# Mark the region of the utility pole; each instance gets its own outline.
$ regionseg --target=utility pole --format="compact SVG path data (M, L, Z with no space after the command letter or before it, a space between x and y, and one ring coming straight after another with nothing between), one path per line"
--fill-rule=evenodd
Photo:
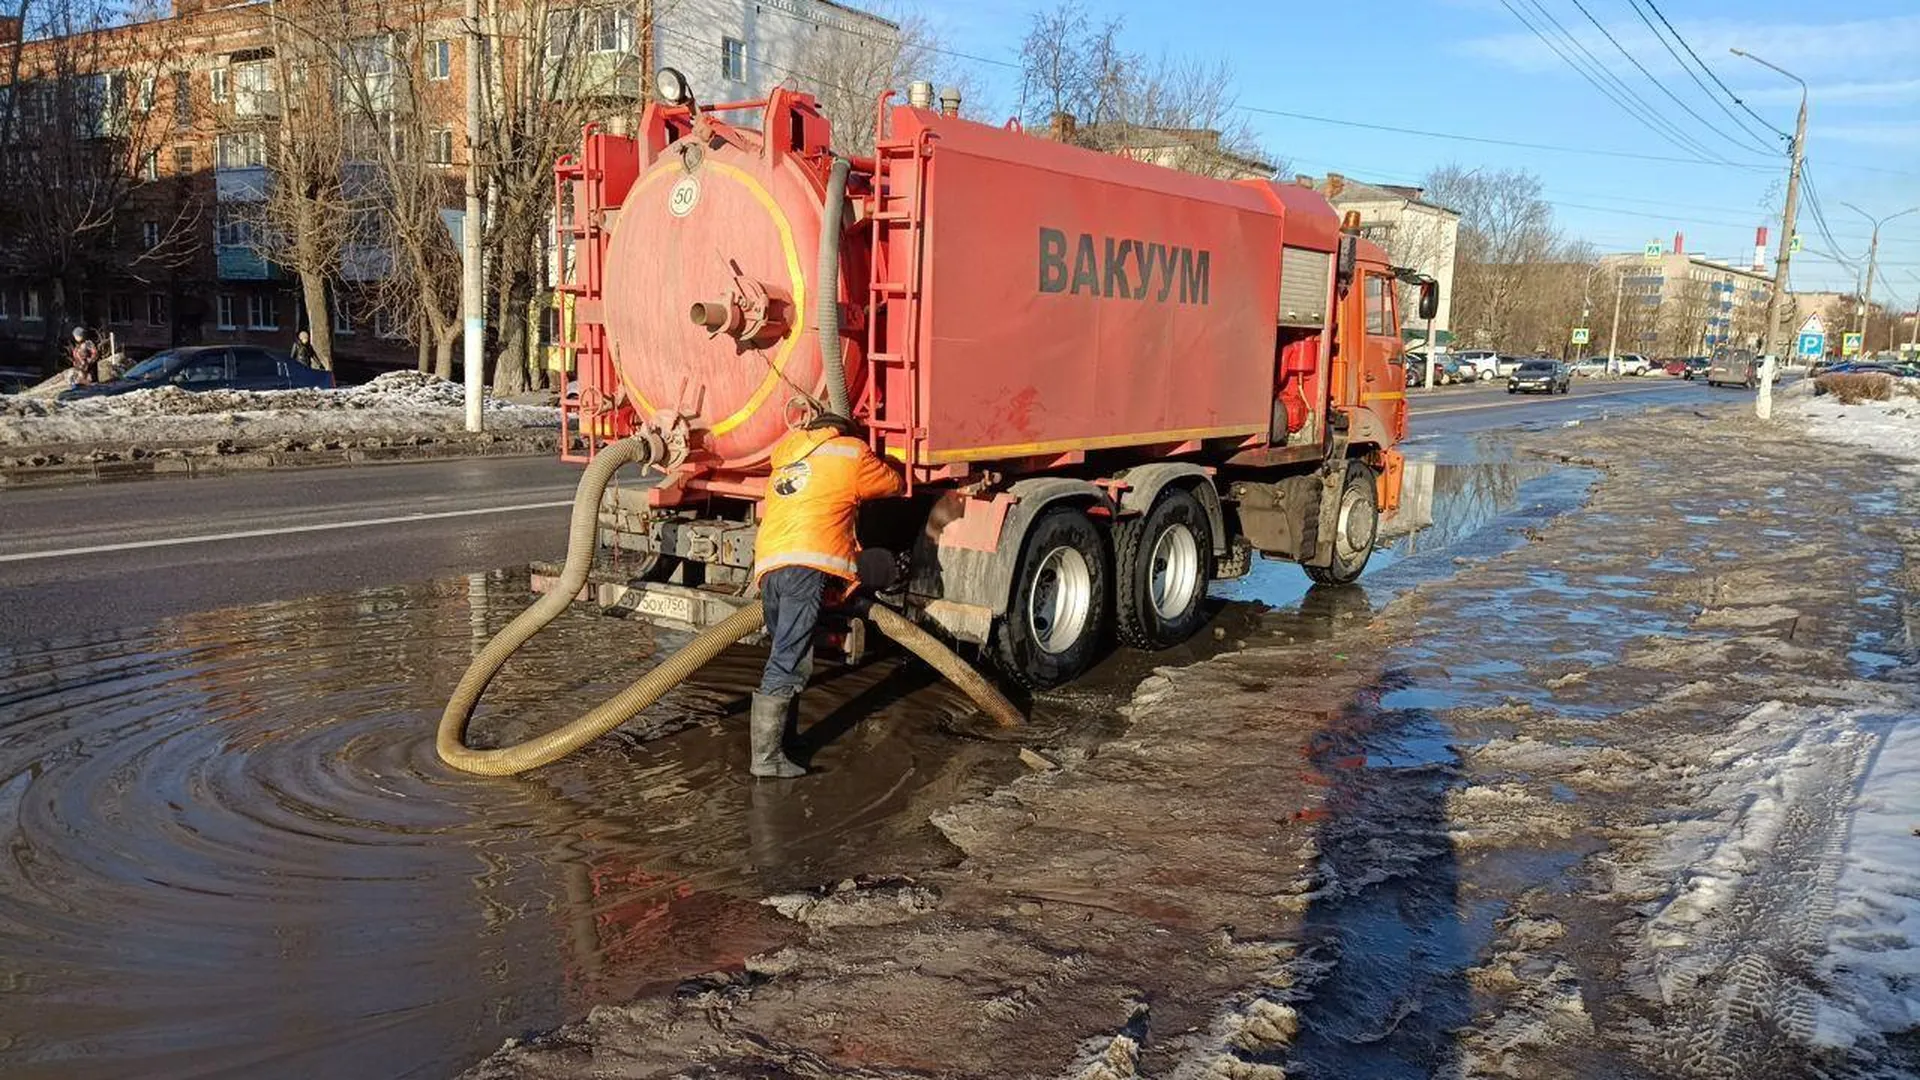
M476 433L483 429L482 390L485 321L482 295L483 287L479 171L481 136L481 79L482 45L479 0L465 0L466 41L465 74L466 153L465 204L462 231L463 265L462 285L465 430Z
M1618 329L1626 274L1626 268L1622 267L1621 272L1616 281L1616 298L1609 340L1607 371L1611 374L1614 369L1616 353Z
M1735 47L1729 51L1735 55L1750 59L1783 75L1800 84L1802 95L1795 132L1789 144L1790 168L1776 263L1775 283L1769 297L1766 317L1765 352L1779 357L1784 355L1785 344L1780 331L1780 318L1788 288L1788 276L1792 242L1795 232L1800 181L1803 169L1808 109L1808 89L1804 80L1771 63Z
M1872 311L1872 292L1877 269L1877 252L1880 229L1886 223L1906 215L1920 212L1920 206L1911 207L1877 219L1850 203L1841 204L1859 214L1873 225L1865 280L1860 290L1861 302L1858 331L1861 335L1861 351L1864 356L1871 351L1867 337Z

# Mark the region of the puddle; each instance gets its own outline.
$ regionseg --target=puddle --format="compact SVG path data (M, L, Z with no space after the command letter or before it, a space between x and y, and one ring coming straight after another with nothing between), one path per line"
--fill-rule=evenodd
M475 650L528 602L524 574L487 577L213 612L152 628L0 653L0 828L10 854L0 865L0 986L9 991L0 1069L7 1077L449 1076L504 1040L779 944L791 928L755 901L769 891L938 864L953 856L927 822L930 810L1002 782L1019 769L1005 747L943 734L943 721L971 714L965 700L923 670L886 663L828 673L804 701L820 774L800 784L751 784L745 774L744 706L760 657L737 649L644 714L656 731L686 730L648 743L614 737L524 779L479 779L449 772L431 746L444 695ZM603 699L680 640L639 624L569 613L527 647L491 689L475 740L514 739L529 722L543 727Z

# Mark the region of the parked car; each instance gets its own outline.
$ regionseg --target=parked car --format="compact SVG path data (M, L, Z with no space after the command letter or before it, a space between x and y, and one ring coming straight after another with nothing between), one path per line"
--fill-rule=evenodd
M60 401L115 395L170 385L191 391L226 389L263 390L334 387L332 373L295 362L286 352L250 346L193 346L162 351L133 366L122 377L103 383L75 387L60 394Z
M1666 375L1685 379L1692 377L1690 373L1697 364L1698 370L1704 370L1710 359L1706 357L1676 357L1666 361L1661 365L1661 369Z
M1642 354L1629 353L1617 355L1618 370L1621 374L1632 376L1645 376L1653 367L1651 361Z
M1607 374L1609 367L1608 357L1603 356L1586 358L1572 365L1571 370L1574 374L1587 377Z
M1759 363L1753 351L1742 348L1722 347L1714 352L1705 374L1706 383L1711 387L1724 386L1740 386L1750 389L1757 387Z
M1518 363L1509 376L1507 392L1511 394L1523 392L1570 393L1572 369L1563 362L1549 359L1527 359Z
M1711 361L1709 357L1691 357L1684 360L1684 369L1680 376L1687 381L1703 378L1710 367Z
M1520 361L1518 357L1504 355L1495 350L1486 350L1464 350L1450 354L1463 363L1472 366L1475 380L1485 381L1509 374Z

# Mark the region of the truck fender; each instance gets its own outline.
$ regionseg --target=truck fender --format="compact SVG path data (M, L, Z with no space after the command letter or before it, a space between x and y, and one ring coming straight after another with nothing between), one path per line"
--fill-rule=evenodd
M1224 514L1210 470L1198 465L1182 462L1160 462L1143 465L1126 471L1119 476L1128 486L1119 499L1122 514L1146 514L1152 507L1160 492L1170 485L1190 487L1208 514L1215 556L1223 555L1230 549Z
M1349 442L1354 446L1367 443L1390 447L1394 442L1380 417L1369 408L1342 407L1340 411L1347 417L1349 425Z
M1015 482L1005 493L1013 498L1000 527L996 546L991 551L966 548L938 542L931 529L923 530L920 548L916 553L913 591L930 599L939 599L985 611L995 617L1004 614L1021 548L1031 524L1050 506L1068 500L1111 515L1116 510L1104 490L1088 481L1058 477L1036 477ZM971 640L974 634L959 635Z

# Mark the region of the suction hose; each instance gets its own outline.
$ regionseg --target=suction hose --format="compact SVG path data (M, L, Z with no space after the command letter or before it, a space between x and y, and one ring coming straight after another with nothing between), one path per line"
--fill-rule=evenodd
M559 582L493 638L468 667L445 708L436 735L436 751L446 764L469 773L496 776L516 774L558 760L624 723L737 641L764 626L764 609L751 603L702 632L670 658L591 711L553 731L507 747L482 751L465 746L465 730L486 687L513 653L566 609L585 585L597 543L598 513L603 493L614 472L625 464L652 460L653 444L635 437L609 446L597 454L579 481L570 524L566 560ZM1003 726L1019 725L1022 716L987 680L928 633L894 611L875 604L869 616L877 627L918 655L969 695L983 711Z
M839 309L840 248L847 181L850 165L848 159L836 156L831 165L826 192L816 270L816 328L831 412L843 417L851 417L840 330Z

